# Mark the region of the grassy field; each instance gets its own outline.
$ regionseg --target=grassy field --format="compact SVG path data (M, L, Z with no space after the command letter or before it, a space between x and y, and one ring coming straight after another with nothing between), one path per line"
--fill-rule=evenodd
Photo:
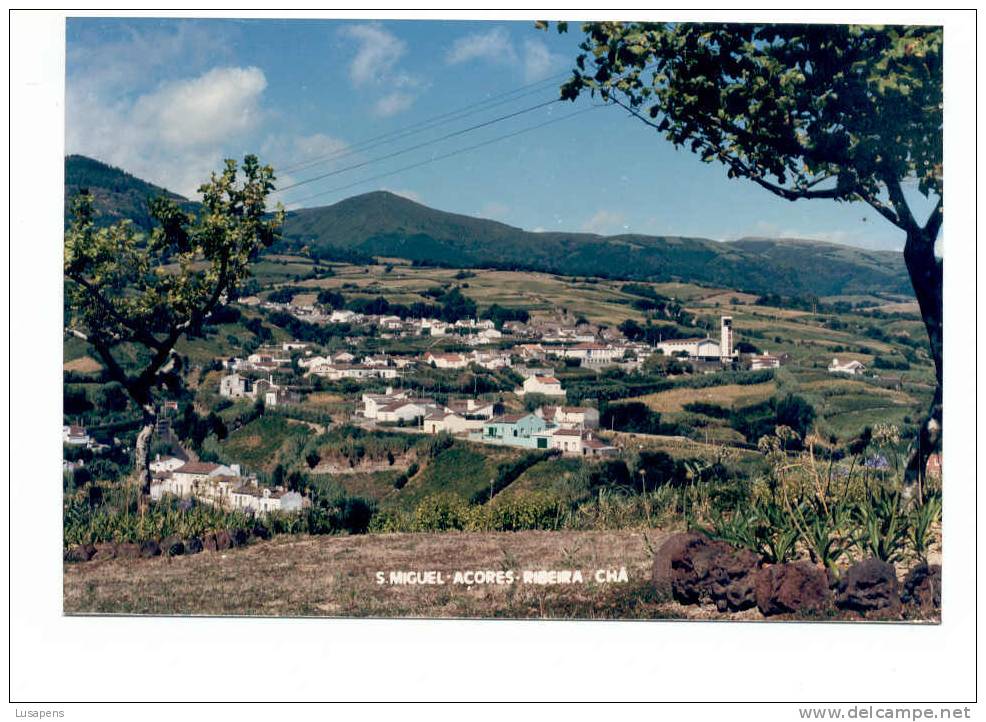
M292 440L301 440L311 434L310 430L303 425L291 424L284 418L276 416L265 416L233 432L222 444L223 453L227 458L237 460L248 469L270 471L281 461L296 462L296 459L282 459L282 454L288 447Z
M652 410L664 413L682 411L683 405L696 402L717 404L726 408L738 408L762 402L770 398L777 389L776 383L771 381L766 383L745 385L733 384L698 389L686 388L673 389L659 393L628 399L645 403Z
M682 606L656 596L648 587L652 553L666 535L663 530L607 532L534 532L409 534L281 538L225 552L146 560L116 560L64 566L64 611L68 614L137 614L285 616L574 618L649 618L716 617L714 609ZM513 571L519 578L524 570L581 570L585 584L541 585L527 583L466 585L451 583L454 571ZM440 570L448 579L445 585L379 585L375 572ZM625 566L629 581L598 584L595 579L596 570L618 569ZM737 616L755 618L760 615L754 610Z

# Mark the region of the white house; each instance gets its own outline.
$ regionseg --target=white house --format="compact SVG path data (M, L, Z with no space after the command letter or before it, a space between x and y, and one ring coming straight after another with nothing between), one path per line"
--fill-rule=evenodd
M485 420L481 418L469 419L456 413L442 411L431 413L424 418L423 426L426 433L435 434L444 432L452 434L461 434L481 430Z
M750 360L750 366L751 370L758 370L774 368L779 368L781 365L781 360L779 356L770 355L766 350L762 354L758 355L752 356Z
M498 413L498 404L494 402L480 401L471 399L457 399L449 400L446 405L447 411L468 417L491 419Z
M261 348L249 356L247 360L252 364L258 367L274 367L290 365L291 361L290 354L283 349L279 348Z
M407 391L401 391L395 392L389 386L384 394L366 393L362 394L363 410L363 416L368 419L376 419L378 410L382 407L402 400L406 400L411 394Z
M155 460L150 462L149 469L153 474L155 472L162 473L172 472L184 465L185 461L176 457L168 457L162 458L159 453Z
M544 406L534 412L546 420L566 429L584 429L599 428L599 414L597 409L589 407L569 406Z
M509 352L487 352L476 350L472 352L471 358L473 362L482 367L491 370L508 367L512 365L511 358Z
M329 321L333 323L346 323L356 321L357 314L350 310L334 310L329 316Z
M622 356L622 350L615 347L594 342L581 343L565 348L560 355L567 358L576 358L581 359L583 365L606 364L610 364Z
M439 353L427 352L424 357L425 364L434 364L436 368L447 369L458 369L467 367L470 362L468 358L461 354L455 353Z
M379 327L389 330L401 330L403 327L403 321L397 316L383 316L379 319L378 324Z
M535 375L525 379L522 388L515 391L518 395L523 396L527 394L540 394L550 396L564 396L565 392L559 380L552 376L545 376Z
M429 399L405 399L381 406L376 411L376 420L383 422L412 422L425 417L439 408Z
M834 358L828 368L829 373L840 373L850 375L862 375L865 371L865 365L856 360L852 360L845 363L840 363L838 358Z
M549 448L560 450L564 455L573 456L611 456L618 454L618 449L606 443L594 436L592 432L578 429L559 428L554 431L549 439Z
M331 380L377 378L391 379L397 378L399 374L397 369L392 367L375 367L358 364L353 365L334 363L320 363L312 365L307 373L327 378Z
M242 398L252 396L252 387L249 379L236 373L221 377L219 391L221 396L232 398Z
M695 358L720 358L720 348L718 343L708 338L689 338L687 339L675 339L658 343L657 348L667 355L681 354Z
M187 462L170 471L157 471L150 490L152 499L156 500L166 493L185 498L193 497L206 502L226 506L232 488L241 483L239 464L226 465L204 462Z
M299 493L286 491L280 487L270 488L248 483L239 486L233 489L230 494L230 504L232 508L251 512L258 515L264 515L272 512L285 511L299 511L304 505L305 499Z
M67 425L63 427L63 443L74 446L88 446L90 442L90 437L84 427L76 425Z

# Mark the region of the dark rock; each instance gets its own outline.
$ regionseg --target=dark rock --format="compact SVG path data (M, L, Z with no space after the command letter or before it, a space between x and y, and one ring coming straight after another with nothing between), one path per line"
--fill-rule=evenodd
M215 551L218 549L217 542L217 535L213 532L205 533L202 538L203 549L207 551Z
M233 545L231 537L228 531L222 530L215 533L217 547L216 550L229 550Z
M133 543L121 543L116 545L116 554L117 558L126 559L132 559L139 558L141 550L140 545Z
M672 566L673 560L682 559L689 549L702 545L708 540L704 537L692 532L674 533L665 541L655 554L652 569L652 583L658 592L666 596L671 596L673 592L674 571Z
M839 608L864 614L876 614L880 616L892 616L899 613L901 604L899 585L893 565L871 557L852 566L842 575L836 594L836 603Z
M941 609L941 592L942 570L941 566L936 564L930 565L922 562L911 569L905 578L901 597L903 602L919 607L923 611L937 611Z
M231 529L229 533L231 544L233 547L245 545L248 540L248 534L246 530L242 529Z
M87 562L96 554L96 548L91 544L81 544L72 547L65 552L64 559L68 562Z
M169 536L162 540L160 544L163 554L167 556L178 556L183 554L185 550L183 541L178 536Z
M100 561L114 559L117 555L116 544L109 542L95 544L95 553L92 558L93 561Z
M656 554L652 574L652 581L657 591L671 594L680 603L691 604L712 600L720 611L737 611L755 606L755 575L761 563L761 558L750 550L737 550L724 542L710 540L702 535L690 532L677 534L669 538Z
M184 550L185 554L196 554L202 552L204 548L203 540L198 537L191 537L191 538L184 540Z
M738 611L753 607L756 603L755 587L756 579L762 561L760 556L748 549L733 549L727 546L716 558L716 563L710 571L710 583L709 592L719 611Z
M831 598L828 574L824 568L807 561L774 565L763 569L758 574L756 580L756 604L763 615L768 616L779 614L821 611L831 606Z
M160 545L156 541L148 540L141 543L140 548L140 556L143 558L148 558L160 556L162 552Z

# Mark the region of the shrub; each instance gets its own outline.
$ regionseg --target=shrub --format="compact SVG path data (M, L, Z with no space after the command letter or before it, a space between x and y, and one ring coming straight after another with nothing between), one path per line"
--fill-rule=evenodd
M465 529L468 520L468 506L462 498L453 494L439 494L426 497L416 507L413 514L413 531L433 532Z

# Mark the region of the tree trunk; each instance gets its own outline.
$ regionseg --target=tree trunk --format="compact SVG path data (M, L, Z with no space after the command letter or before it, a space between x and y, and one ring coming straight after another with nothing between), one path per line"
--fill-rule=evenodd
M918 432L914 449L905 472L905 479L908 483L923 482L926 463L929 456L937 451L940 445L942 429L943 357L943 269L942 260L936 257L934 251L935 239L923 231L909 231L904 251L904 257L928 336L931 354L935 365L937 386L934 398L927 415Z
M150 450L151 442L156 425L156 412L151 404L150 408L144 407L143 425L137 437L135 446L134 475L136 486L139 492L141 509L146 506L150 493Z

